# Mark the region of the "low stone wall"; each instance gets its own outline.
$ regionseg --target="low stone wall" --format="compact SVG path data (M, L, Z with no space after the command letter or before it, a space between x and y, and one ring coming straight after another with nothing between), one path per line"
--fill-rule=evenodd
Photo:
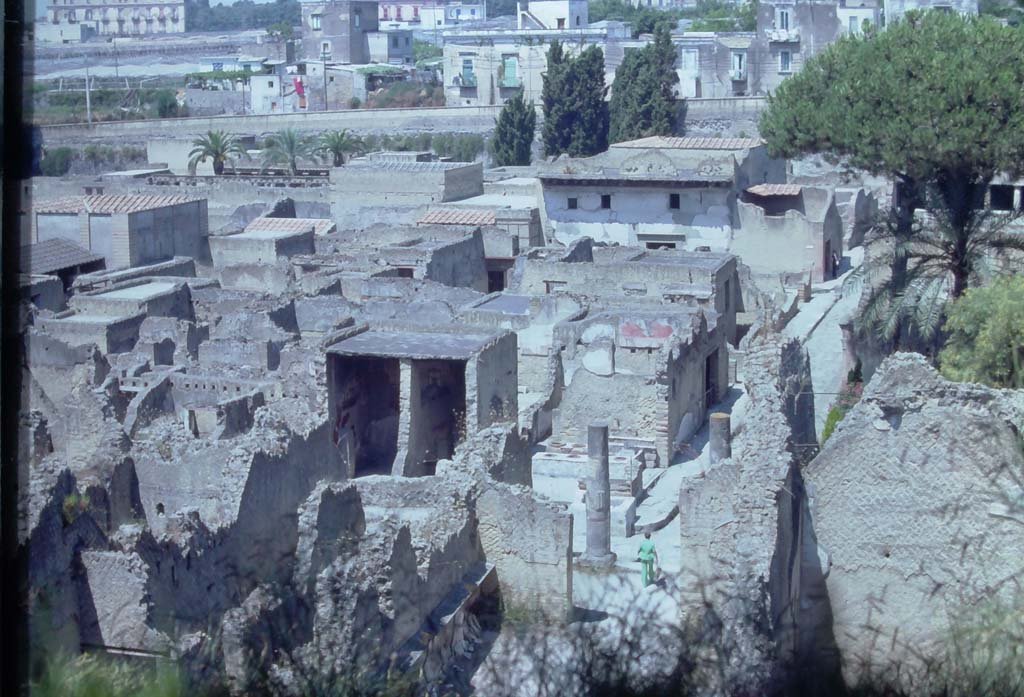
M566 619L572 609L572 559L573 517L562 505L536 499L530 489L488 482L488 488L477 500L478 534L488 562L495 564L501 594L505 607L540 615L555 621Z
M97 123L92 125L76 124L45 126L41 128L44 141L48 144L70 142L93 141L143 142L157 134L166 134L178 138L194 138L215 129L238 135L262 135L290 128L302 131L323 131L343 128L361 132L381 132L394 133L398 131L423 132L436 131L491 132L501 106L471 106L467 107L432 107L397 109L372 109L317 111L303 113L206 117L108 122Z

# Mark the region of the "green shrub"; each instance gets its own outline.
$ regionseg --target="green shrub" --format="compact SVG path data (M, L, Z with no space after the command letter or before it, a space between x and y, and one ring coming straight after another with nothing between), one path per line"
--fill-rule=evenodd
M73 659L65 656L55 656L48 661L41 677L32 684L30 694L34 697L184 697L187 693L178 671L171 667L162 665L154 669L142 669L93 655L86 654Z
M349 109L359 109L362 105L361 100L357 97L352 97L349 101Z
M74 523L78 516L87 511L90 505L90 501L87 495L81 495L76 492L65 497L62 506L62 511L63 519L66 525Z
M173 90L166 89L157 91L155 97L155 106L157 114L160 118L169 118L179 116L179 112L180 108L177 99L176 93Z
M72 162L75 157L75 153L71 148L65 147L59 147L47 151L40 163L41 172L43 176L59 177L68 173Z
M832 434L840 421L844 418L846 411L836 405L829 410L823 429L821 439L822 446Z

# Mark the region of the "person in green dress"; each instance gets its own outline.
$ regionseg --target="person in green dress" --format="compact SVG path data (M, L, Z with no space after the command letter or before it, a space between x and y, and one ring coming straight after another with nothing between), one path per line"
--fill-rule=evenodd
M642 586L645 587L655 582L655 571L658 560L658 554L652 541L650 531L644 534L645 538L639 547L638 557L641 563Z

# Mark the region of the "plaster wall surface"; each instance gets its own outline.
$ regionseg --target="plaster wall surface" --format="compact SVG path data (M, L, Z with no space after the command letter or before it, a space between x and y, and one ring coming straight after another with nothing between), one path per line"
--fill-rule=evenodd
M802 554L820 559L826 593L806 583L801 598L816 600L818 611L831 610L839 649L845 658L847 679L856 678L859 656L884 665L891 659L913 660L913 654L933 655L958 619L974 627L985 604L1009 599L1024 551L1018 530L1021 513L1019 473L1024 464L1017 433L1024 422L1024 403L1019 392L944 381L919 355L898 353L880 365L858 402L805 471L814 538L804 542Z

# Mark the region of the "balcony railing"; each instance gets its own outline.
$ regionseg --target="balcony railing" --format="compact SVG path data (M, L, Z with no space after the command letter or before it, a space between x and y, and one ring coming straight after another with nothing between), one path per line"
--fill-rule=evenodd
M510 75L512 76L502 75L499 81L499 86L502 88L518 88L522 86L521 81L517 75Z
M477 76L474 74L462 74L458 76L459 86L469 88L473 88L477 87Z
M747 78L747 74L745 69L732 69L730 72L730 76L732 81L745 81Z
M799 30L795 28L789 29L772 29L767 32L769 42L784 43L800 42Z

